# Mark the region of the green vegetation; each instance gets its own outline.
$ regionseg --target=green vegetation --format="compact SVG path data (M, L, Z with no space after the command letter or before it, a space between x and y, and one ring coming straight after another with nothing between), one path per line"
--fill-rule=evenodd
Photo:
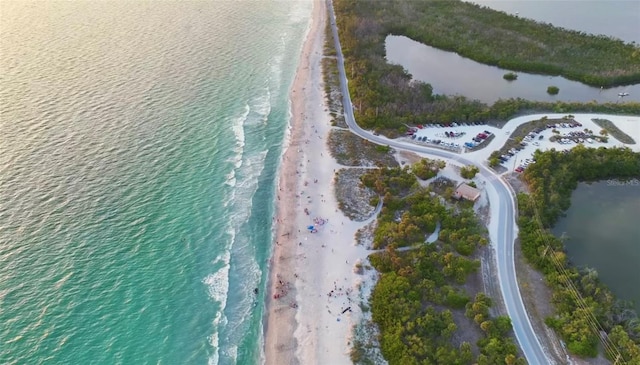
M327 99L327 103L331 117L331 125L343 128L348 128L344 119L344 112L342 102L342 94L340 90L340 82L338 73L337 60L335 56L336 52L334 45L333 34L330 23L327 21L325 32L324 56L322 60L322 68L325 92L325 96Z
M517 74L512 72L510 72L503 75L503 79L504 79L508 81L513 81L517 79Z
M435 160L424 158L418 162L414 164L411 168L412 172L420 179L425 180L432 178L436 176L440 170L446 166L446 162L441 160Z
M591 120L597 125L602 128L606 133L599 132L604 136L608 135L612 136L621 142L627 144L636 144L635 140L630 136L618 128L611 120L595 118Z
M467 2L455 1L428 0L424 1L377 1L378 6L370 5L371 12L378 13L384 10L384 26L388 33L403 35L434 47L453 52L482 63L517 71L554 75L559 75L594 86L609 86L631 84L640 82L640 48L616 39L563 29L526 19L512 16Z
M397 162L394 157L391 149L387 146L381 146L363 139L346 130L334 128L330 131L328 141L331 153L337 162L345 166L365 166L369 167L378 166L398 166Z
M610 338L604 337L606 354L611 359L621 356L619 363L640 364L640 320L629 304L617 300L599 281L593 270L579 270L569 265L561 241L548 231L569 206L571 194L579 181L594 181L610 178L630 178L640 176L640 155L628 149L608 148L589 149L579 145L566 154L554 150L535 153L536 163L527 168L523 176L531 191L530 195L522 194L518 196L519 217L518 222L523 253L529 262L545 274L546 280L553 290L553 303L556 309L556 315L546 319L546 323L557 332L567 344L568 351L581 356L597 356L600 331L608 333Z
M399 168L374 170L362 178L363 183L385 197L377 228L374 233L374 246L385 249L370 256L371 264L381 273L370 300L373 319L380 331L379 337L381 352L391 365L422 364L524 364L524 360L517 357L518 351L511 338L511 323L507 317L489 318L491 300L482 293L468 285L463 286L471 275L476 273L481 263L472 257L477 248L487 244L483 229L478 225L472 209L448 209L427 189L421 188L408 168ZM424 240L435 228L437 222L442 223L438 241L427 245ZM352 357L360 361L362 351L357 351ZM411 246L410 250L397 250L402 246Z
M529 43L544 44L548 36L543 30L550 27L532 23L535 32L528 32L528 27L512 29L513 25L521 25L530 22L523 19L512 19L502 14L459 1L390 1L336 0L334 4L349 81L349 86L357 120L362 127L383 132L391 138L401 134L406 130L405 124L448 123L455 121L474 121L505 120L523 112L595 112L615 114L640 114L640 103L594 103L536 102L519 99L499 100L491 106L460 96L451 97L433 94L431 85L413 81L401 66L388 64L385 59L384 39L389 34L401 34L442 49L455 51L470 58L469 53L487 54L472 59L488 64L500 63L504 68L517 69L510 64L516 61L515 55L529 61L527 45L522 52L513 52L518 39L523 39L523 46ZM577 55L588 51L589 55L605 53L604 57L597 62L598 66L593 68L595 72L613 77L634 64L640 69L640 62L632 62L631 56L620 58L602 49L621 48L624 55L628 53L628 46L609 39L602 39L580 35L568 40L564 38L566 33L552 27L551 38L560 37L552 40L548 47L560 47L559 52L568 55L563 57L590 67L596 65ZM499 28L505 22L516 22L503 30ZM492 37L496 39L497 46L487 42ZM506 57L492 54L505 51ZM501 36L488 37L490 32ZM553 53L547 50L544 57ZM595 49L594 44L602 46ZM624 63L614 66L616 62ZM571 67L576 70L584 69Z
M559 88L555 86L549 86L547 89L547 93L551 95L557 95L559 92Z
M473 179L478 172L479 172L479 168L478 167L473 165L468 165L470 166L465 166L461 168L460 173L461 177L465 178L466 179Z

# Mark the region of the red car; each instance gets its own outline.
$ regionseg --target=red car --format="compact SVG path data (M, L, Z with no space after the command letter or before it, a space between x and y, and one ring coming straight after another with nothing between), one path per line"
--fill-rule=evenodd
M518 167L514 170L519 173L520 173L524 171L525 170L521 167Z

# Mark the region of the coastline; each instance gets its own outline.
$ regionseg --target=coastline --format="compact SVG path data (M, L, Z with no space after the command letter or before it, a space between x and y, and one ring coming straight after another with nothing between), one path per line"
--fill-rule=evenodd
M300 96L309 82L309 57L311 52L315 51L313 44L313 39L318 32L318 1L314 1L311 18L311 26L303 44L299 62L290 93L290 116L289 129L285 139L286 145L282 157L277 186L278 190L276 204L272 245L272 252L269 264L269 274L265 299L264 330L264 364L300 364L294 357L291 350L297 346L296 339L292 336L297 326L294 308L283 302L285 298L273 298L282 286L280 282L283 277L287 280L291 280L291 274L289 258L297 251L291 240L291 232L294 228L296 199L295 192L298 191L299 180L296 168L301 162L300 146L304 136L304 119L302 115L304 111L304 102ZM290 301L295 299L295 288L290 286L286 297ZM280 243L280 238L289 232L289 238Z
M354 263L367 258L365 247L355 245L354 234L368 222L353 222L340 211L334 192L334 172L343 167L331 157L327 143L331 120L326 103L321 63L323 56L327 8L324 0L314 0L310 28L305 40L291 91L291 118L288 144L282 157L277 194L273 252L270 261L263 325L264 329L264 364L350 364L349 341L354 326L362 314L358 302L359 288L365 277L354 273ZM314 230L306 229L313 224Z

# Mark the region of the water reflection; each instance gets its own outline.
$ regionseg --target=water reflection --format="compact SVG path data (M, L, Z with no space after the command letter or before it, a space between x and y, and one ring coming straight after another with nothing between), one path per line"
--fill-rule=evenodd
M592 87L560 77L555 77L522 73L518 72L518 79L511 82L504 80L503 76L508 70L482 64L460 56L456 53L443 51L420 43L403 36L396 36L390 35L385 39L386 58L389 63L401 65L417 80L432 84L435 93L451 95L459 94L491 104L497 100L518 97L530 100L543 101L575 101L586 102L590 101L605 102L618 102L622 99L617 94L624 91L630 94L623 101L640 101L640 84L620 87L603 90L596 87ZM547 87L552 85L560 88L560 94L553 96L546 93Z
M562 0L471 0L470 2L509 14L546 23L550 23L556 26L593 34L601 34L617 38L629 43L633 42L640 43L640 1L616 0L591 0L578 2Z
M571 205L565 217L560 219L552 231L559 237L565 235L568 239L565 243L569 258L575 265L592 267L598 271L600 279L611 289L618 298L634 301L636 310L640 313L640 277L637 272L637 268L640 263L640 228L637 218L640 213L640 180L635 179L624 182L610 180L589 184L581 183L572 195Z

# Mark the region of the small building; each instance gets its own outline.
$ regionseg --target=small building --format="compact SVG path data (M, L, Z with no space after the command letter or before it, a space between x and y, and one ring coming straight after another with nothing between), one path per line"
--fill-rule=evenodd
M481 193L479 189L473 187L465 183L461 183L456 189L454 195L455 198L458 199L464 198L465 199L474 202L479 198Z

